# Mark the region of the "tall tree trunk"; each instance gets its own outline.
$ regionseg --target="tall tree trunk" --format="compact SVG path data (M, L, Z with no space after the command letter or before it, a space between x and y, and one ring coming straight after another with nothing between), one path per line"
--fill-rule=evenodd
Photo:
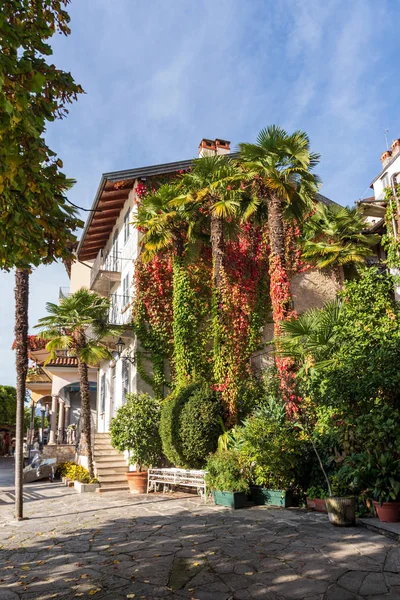
M17 520L23 520L23 449L24 427L24 405L26 394L26 378L28 366L28 312L29 290L29 271L25 269L17 269L15 279L16 284L15 289L15 330L16 352L16 375L17 379L16 396L16 435L15 458L15 516Z
M268 201L268 224L270 239L271 253L279 257L281 266L286 270L285 249L285 236L283 216L283 207L282 200L277 196L271 196Z
M93 454L92 450L91 429L91 410L90 393L88 377L88 366L78 358L78 369L80 380L81 410L81 415L82 423L80 445L80 450L83 455L87 455L88 459L88 467L90 478L94 478Z
M224 243L223 230L223 218L211 215L211 243L213 263L213 284L218 296L220 296L221 277L221 273L223 266Z
M274 326L274 334L277 339L281 334L281 323L293 314L293 305L285 255L285 233L283 217L283 202L278 196L270 196L268 203L268 224L271 250L269 260L270 290L270 296ZM287 412L291 414L297 410L299 399L296 393L296 368L292 358L279 356L279 345L276 346L277 351L275 362L278 372L282 397L286 403Z

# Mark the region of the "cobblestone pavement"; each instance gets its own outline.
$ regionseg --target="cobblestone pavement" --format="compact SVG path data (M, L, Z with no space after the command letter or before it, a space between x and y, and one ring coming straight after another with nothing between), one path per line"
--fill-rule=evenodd
M44 481L26 486L25 513L29 520L12 523L12 488L0 488L0 600L45 600L53 598L138 599L166 598L171 599L227 600L268 599L348 600L366 598L371 600L400 599L400 547L396 542L360 527L341 529L330 526L325 515L309 513L298 510L285 510L256 507L235 511L203 503L199 498L186 495L137 497L124 493L78 495L74 490Z

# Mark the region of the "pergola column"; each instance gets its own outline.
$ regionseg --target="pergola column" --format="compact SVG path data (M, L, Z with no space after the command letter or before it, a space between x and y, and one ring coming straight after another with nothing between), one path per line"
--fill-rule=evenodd
M56 443L57 418L57 414L58 396L56 395L52 395L51 413L50 420L50 429L49 444L55 445Z
M65 409L65 420L64 427L67 428L69 424L70 414L70 408L69 404L68 407L66 404Z
M58 443L64 443L64 420L65 416L64 411L65 402L63 398L59 398L59 405L58 426Z

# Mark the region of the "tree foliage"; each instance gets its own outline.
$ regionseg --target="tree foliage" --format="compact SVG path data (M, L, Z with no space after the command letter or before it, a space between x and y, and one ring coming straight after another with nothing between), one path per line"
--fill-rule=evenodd
M131 464L137 464L140 471L144 467L156 466L161 454L161 442L158 430L160 417L160 405L158 400L149 396L148 394L127 394L126 403L119 407L116 414L111 423L111 442L112 446L123 452L124 451L129 451L129 460Z
M68 113L67 107L83 90L74 81L71 74L58 69L47 60L53 52L48 42L56 30L65 35L69 34L69 17L64 8L70 0L47 0L31 2L24 0L8 0L0 5L0 255L0 268L7 269L15 267L28 268L32 265L51 262L58 258L71 256L72 233L81 225L73 207L67 204L65 192L74 183L61 172L62 162L47 145L44 138L47 123L63 117Z
M16 389L11 386L3 386L3 384L0 388L0 424L7 425L15 425L16 407Z

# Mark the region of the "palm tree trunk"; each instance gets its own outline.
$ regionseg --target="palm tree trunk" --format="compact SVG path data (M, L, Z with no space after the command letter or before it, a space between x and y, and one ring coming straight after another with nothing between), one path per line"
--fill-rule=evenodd
M213 263L213 280L214 288L219 296L220 295L221 281L221 273L223 266L224 243L223 230L223 218L211 215L211 243Z
M80 380L81 410L82 425L80 445L80 452L88 457L88 469L90 478L94 478L93 454L92 450L91 429L91 409L90 394L88 376L88 366L78 358L78 369Z
M18 521L23 519L23 449L24 427L24 405L26 394L26 378L28 366L28 311L29 289L29 271L26 269L17 269L15 279L15 331L16 353L16 375L17 379L16 396L16 435L15 458L15 517Z
M271 253L279 257L281 266L286 270L285 249L285 235L283 217L283 207L282 200L277 196L271 196L268 201L268 223L270 239Z

